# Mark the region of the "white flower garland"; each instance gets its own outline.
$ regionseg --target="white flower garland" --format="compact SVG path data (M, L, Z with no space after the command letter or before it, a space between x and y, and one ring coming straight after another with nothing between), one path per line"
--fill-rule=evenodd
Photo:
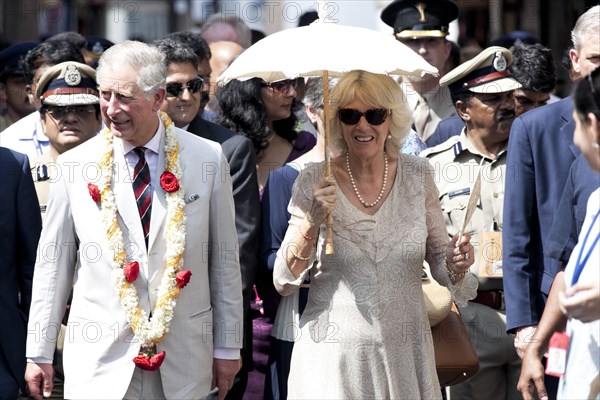
M139 306L139 297L134 284L127 281L123 272L127 259L122 231L118 224L117 209L114 193L111 188L113 172L113 135L107 127L100 133L104 138L105 152L100 161L101 178L99 186L101 197L101 218L107 233L110 248L113 252L113 268L112 277L120 296L121 302L135 337L141 344L143 348L150 349L168 333L180 290L175 275L183 268L183 256L185 247L186 227L184 192L182 185L182 172L180 167L177 137L172 122L168 116L161 112L160 117L166 128L165 148L166 170L174 174L179 183L179 190L170 193L166 191L167 211L166 240L166 268L157 292L158 299L151 317Z

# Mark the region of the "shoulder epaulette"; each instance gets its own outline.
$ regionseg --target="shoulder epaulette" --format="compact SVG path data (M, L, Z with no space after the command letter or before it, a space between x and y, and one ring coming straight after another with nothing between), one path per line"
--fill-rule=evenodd
M425 149L424 151L420 153L420 157L428 157L445 151L456 145L461 145L458 141L460 137L458 136L453 136L446 141L433 147ZM462 152L462 145L461 150Z

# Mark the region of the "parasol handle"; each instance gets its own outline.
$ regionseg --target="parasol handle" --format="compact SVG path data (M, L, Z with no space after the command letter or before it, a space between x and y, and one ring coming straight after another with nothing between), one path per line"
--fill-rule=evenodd
M325 176L327 177L331 176L331 166L329 150L329 115L329 86L328 71L324 69L323 73L324 119L324 136L325 168ZM334 255L333 230L333 217L332 213L328 213L326 220L326 242L325 255Z

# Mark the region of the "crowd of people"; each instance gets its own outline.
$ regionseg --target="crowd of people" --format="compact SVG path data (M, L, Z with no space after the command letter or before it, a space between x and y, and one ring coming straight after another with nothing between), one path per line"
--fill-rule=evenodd
M449 23L460 15L453 0L394 0L382 11L381 20L393 28L395 37L439 70L438 76L399 77L354 70L337 79L292 77L271 83L257 78L217 83L216 77L257 39L242 19L215 14L199 32L172 32L153 42L125 41L117 44L69 31L38 42L17 43L0 51L0 205L3 258L0 268L0 400L24 398L181 399L520 399L600 399L600 68L600 6L591 7L574 22L567 64L576 90L563 100L553 94L557 78L551 51L538 42L493 43L461 61L458 47L447 38ZM422 291L423 269L448 290L459 310L479 362L479 371L464 382L445 388L439 385L431 328Z

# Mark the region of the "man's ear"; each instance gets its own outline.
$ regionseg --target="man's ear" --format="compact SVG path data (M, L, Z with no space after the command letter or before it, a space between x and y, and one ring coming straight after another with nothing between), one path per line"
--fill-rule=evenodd
M590 138L592 142L593 143L600 144L600 122L596 116L595 114L591 112L587 114L587 119L589 120L590 130Z
M579 58L580 58L578 51L574 49L570 49L568 54L571 61L572 67L574 71L578 74L580 74Z
M463 100L457 100L455 104L455 108L457 112L457 115L465 122L470 121L470 115L468 111L468 103L461 101Z
M30 104L35 104L35 93L33 93L31 84L27 84L26 86L25 84L25 90Z
M311 105L305 105L305 110L310 121L314 124L316 123L318 116L317 112L319 111L316 109Z
M447 39L444 45L444 60L447 61L451 53L452 47L452 43L449 41Z
M154 98L154 103L152 108L154 112L156 112L160 110L162 104L166 97L166 88L162 87L158 89L154 95L153 100Z

